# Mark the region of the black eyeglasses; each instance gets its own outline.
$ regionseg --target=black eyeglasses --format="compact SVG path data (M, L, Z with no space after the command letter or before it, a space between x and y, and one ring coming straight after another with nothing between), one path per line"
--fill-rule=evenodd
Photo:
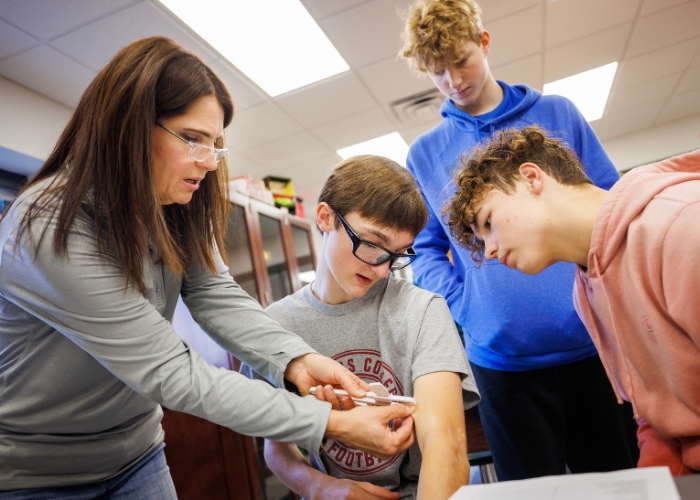
M393 252L377 244L361 239L358 235L344 219L339 213L335 212L336 216L343 226L351 241L353 255L361 261L372 266L378 266L390 261L389 270L399 270L405 268L416 258L416 254L413 248L408 248L405 254Z

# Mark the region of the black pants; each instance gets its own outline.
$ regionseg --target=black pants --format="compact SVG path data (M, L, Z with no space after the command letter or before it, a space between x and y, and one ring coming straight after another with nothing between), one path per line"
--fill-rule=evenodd
M630 403L618 404L598 355L583 360L555 367L522 372L510 372L488 369L472 364L472 369L482 397L478 408L499 481L511 480L566 473L566 466L574 473L610 471L636 467L639 454L636 441L636 426Z

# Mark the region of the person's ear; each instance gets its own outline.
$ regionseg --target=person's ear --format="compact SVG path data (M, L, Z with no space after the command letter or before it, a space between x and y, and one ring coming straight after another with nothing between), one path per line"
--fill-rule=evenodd
M334 212L326 202L322 202L317 205L316 210L316 221L317 225L321 231L325 233L329 232L333 229L335 220L335 216Z
M481 35L481 47L483 51L485 56L487 56L489 52L490 48L490 34L488 31L484 30Z
M527 185L529 190L534 194L540 194L543 188L544 174L541 169L537 164L531 162L527 162L520 165L519 169L520 177Z

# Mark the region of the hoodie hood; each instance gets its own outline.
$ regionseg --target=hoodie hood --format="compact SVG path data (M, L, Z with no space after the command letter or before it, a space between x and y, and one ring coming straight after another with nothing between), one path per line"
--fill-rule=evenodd
M456 106L452 99L445 99L439 112L443 118L451 118L454 125L465 132L476 133L479 141L492 135L497 128L504 128L502 124L521 114L533 106L542 96L541 92L524 85L508 85L498 80L498 83L504 93L504 98L497 108L486 114L475 116L470 115Z
M612 187L602 204L594 227L588 259L589 273L598 273L603 274L616 254L622 243L626 240L630 224L644 211L651 200L669 187L692 180L700 179L700 149L682 155L634 169L624 175L620 181ZM655 214L648 214L647 217L653 219ZM659 222L664 216L659 214ZM593 262L594 256L598 263Z

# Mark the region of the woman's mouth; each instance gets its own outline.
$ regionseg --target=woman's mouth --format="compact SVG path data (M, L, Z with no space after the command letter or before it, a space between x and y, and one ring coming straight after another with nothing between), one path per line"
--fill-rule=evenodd
M200 186L201 179L193 178L187 178L189 179L184 179L184 181L188 188L192 190L193 191L198 190Z

